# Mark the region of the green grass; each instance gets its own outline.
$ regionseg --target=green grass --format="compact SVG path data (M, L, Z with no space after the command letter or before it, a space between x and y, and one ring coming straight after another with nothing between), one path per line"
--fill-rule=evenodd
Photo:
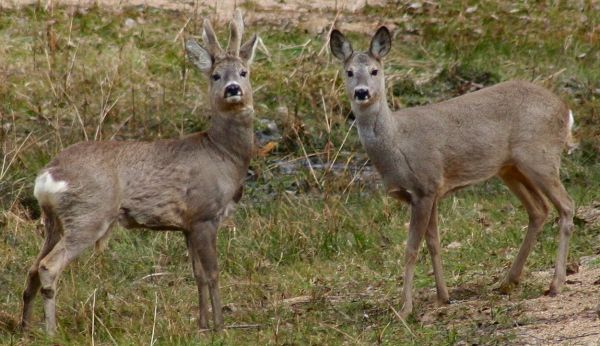
M271 56L259 51L252 72L257 118L275 119L283 136L276 149L264 158L256 158L250 166L257 176L247 183L245 196L232 221L223 225L219 237L220 283L227 325L257 325L250 329L229 329L221 334L199 334L196 329L197 291L181 233L115 231L107 250L101 254L86 253L64 270L58 292L58 337L47 339L40 328L43 314L39 297L36 303L34 332L26 336L11 327L18 315L25 275L41 244L39 210L31 195L34 176L61 148L85 139L149 139L174 137L207 128L206 80L186 63L179 33L189 14L156 10L130 9L114 14L95 7L80 13L58 8L51 14L38 7L0 12L0 153L5 161L0 177L0 344L88 344L149 344L153 333L159 344L453 344L460 341L482 344L507 344L513 336L509 333L502 336L494 332L510 328L523 314L518 305L504 305L541 295L547 284L528 279L507 299L494 291L518 250L528 220L518 201L496 179L460 192L442 202L439 213L445 275L453 300L464 294L478 298L487 314L474 319L466 309L424 323L425 313L434 309L434 282L429 255L422 247L415 277L416 313L404 326L392 310L399 310L408 209L392 200L373 184L352 181L352 175L316 172L318 184L306 168L285 176L273 164L304 157L300 142L308 152L329 163L339 150L338 163L364 163L364 153L355 130L349 130L352 119L336 62L320 49L326 41L297 29L284 29L265 24L247 29L259 32ZM464 10L476 2L442 1L438 6L413 13L403 6L370 7L360 14L345 14L349 17L396 24L397 28L392 51L386 62L389 100L397 107L437 102L467 91L471 83L486 85L509 79L535 80L561 95L575 113L580 149L563 160L562 178L578 206L600 200L600 121L597 113L600 70L597 33L593 30L600 18L599 11L569 3L485 1L470 15ZM551 215L527 264L527 272L551 269L555 257L557 230ZM597 252L599 229L578 224L570 248L570 260ZM356 48L367 47L369 38L351 33ZM184 32L188 35L199 32L200 20L194 18ZM123 24L128 17L143 23L128 29ZM295 305L285 300L297 297L309 297ZM217 28L221 38L227 37L224 28ZM458 242L462 246L448 249L447 245Z

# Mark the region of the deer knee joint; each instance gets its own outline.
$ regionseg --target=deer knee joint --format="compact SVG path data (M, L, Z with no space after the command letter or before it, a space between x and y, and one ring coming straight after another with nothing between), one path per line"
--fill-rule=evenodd
M560 231L563 233L567 233L565 234L570 235L573 233L574 229L573 217L573 213L572 209L568 208L570 209L564 210L561 214L559 225L560 225Z
M531 216L530 217L529 222L529 226L530 228L535 229L539 231L543 225L546 219L547 215L547 213L537 213Z
M209 284L209 280L204 276L204 273L203 273L199 275L198 276L195 272L197 283L201 285L207 285Z
M407 264L410 263L415 263L417 259L418 253L417 251L411 250L407 250L405 256L405 261Z
M54 276L55 276L51 271L49 267L45 264L41 264L39 267L38 272L39 277L41 282L43 286L46 285L46 286L51 284L54 280Z
M35 291L32 290L28 288L23 291L22 298L25 301L30 301L35 295Z
M208 274L208 281L209 285L215 285L218 281L219 275L218 271L214 271Z
M574 225L571 219L567 220L563 221L565 222L561 222L560 232L563 233L568 236L571 236L574 231Z
M50 288L42 288L40 292L41 292L42 297L45 299L53 299L55 294L55 293L54 289Z
M431 256L437 256L439 253L438 249L435 245L431 244L431 246L428 242L428 250Z

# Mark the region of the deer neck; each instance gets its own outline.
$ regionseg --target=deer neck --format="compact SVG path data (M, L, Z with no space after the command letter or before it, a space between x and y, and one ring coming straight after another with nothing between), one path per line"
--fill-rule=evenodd
M382 95L379 101L367 106L363 106L352 103L352 109L357 119L357 125L361 142L366 146L373 142L379 142L387 135L387 131L392 128L391 123L392 122L391 111L388 106L385 95Z
M253 124L253 118L254 110L251 108L240 111L224 112L214 112L211 121L212 124L207 133L210 140L221 153L243 169L246 169L251 158L254 143Z
M368 107L357 107L353 104L353 111L357 118L357 124L360 140L367 153L369 158L383 178L385 183L388 187L393 185L390 179L395 176L395 164L394 159L397 155L394 147L394 143L398 143L398 139L394 132L396 126L395 121L384 97L378 102L373 104Z

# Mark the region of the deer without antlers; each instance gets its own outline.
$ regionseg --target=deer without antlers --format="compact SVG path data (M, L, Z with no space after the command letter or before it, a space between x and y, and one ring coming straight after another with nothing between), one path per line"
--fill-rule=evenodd
M548 293L555 296L565 281L568 242L573 229L573 202L560 181L559 173L561 154L570 135L573 118L571 113L559 98L544 88L522 81L506 82L436 104L404 109L394 112L389 109L386 99L382 58L391 50L391 35L387 28L381 27L373 37L368 52L354 52L351 44L340 31L333 30L330 37L331 53L344 64L346 90L356 117L360 139L369 157L382 177L388 193L395 198L410 204L411 212L405 259L402 317L406 317L413 311L412 286L418 250L424 236L431 255L439 303L449 303L449 297L443 276L437 227L437 202L452 191L498 176L521 201L529 216L529 225L522 245L506 277L499 288L507 293L519 282L525 262L548 215L548 199L559 212L560 237L554 275Z
M248 67L252 60L257 42L256 34L242 46L243 24L241 12L237 11L231 24L231 36L227 50L222 49L208 20L204 21L203 37L206 47L202 47L192 39L186 41L187 54L192 63L210 79L209 100L212 110L212 125L207 132L192 134L181 139L149 142L129 142L107 141L78 143L62 151L41 171L35 182L34 194L42 208L45 231L45 242L29 272L23 296L22 327L26 327L30 322L33 299L40 288L43 299L47 334L54 334L56 330L55 309L55 296L57 280L62 270L85 249L106 239L114 224L118 223L127 228L142 227L155 230L178 230L184 232L198 289L200 311L198 322L200 329L208 329L208 300L210 291L214 328L221 329L223 325L221 302L219 292L216 244L217 230L220 221L229 214L242 195L242 186L253 150L253 101Z

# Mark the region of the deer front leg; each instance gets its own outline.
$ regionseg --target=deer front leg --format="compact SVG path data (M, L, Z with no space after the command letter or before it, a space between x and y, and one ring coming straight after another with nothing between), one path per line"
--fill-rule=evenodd
M199 313L198 326L200 330L208 329L208 299L209 295L208 284L205 273L200 260L199 252L195 245L196 242L192 240L191 234L186 234L186 238L189 255L191 259L193 272L197 284L199 301Z
M438 304L449 304L449 294L445 283L440 252L441 252L437 223L437 204L435 201L433 204L425 237L429 252L431 257L436 286Z
M416 262L420 244L427 228L435 198L427 197L422 198L414 199L411 203L411 214L408 239L406 248L405 259L404 284L403 291L403 306L400 313L401 317L406 318L413 310L412 289Z
M208 304L208 291L210 295L214 322L213 329L217 331L223 329L223 322L222 309L219 289L218 284L218 271L216 243L217 231L217 223L212 221L197 223L188 237L194 249L194 256L197 256L197 261L195 265L199 270L195 269L195 272L202 273L200 279L197 278L200 301L200 318L201 328L207 327Z

